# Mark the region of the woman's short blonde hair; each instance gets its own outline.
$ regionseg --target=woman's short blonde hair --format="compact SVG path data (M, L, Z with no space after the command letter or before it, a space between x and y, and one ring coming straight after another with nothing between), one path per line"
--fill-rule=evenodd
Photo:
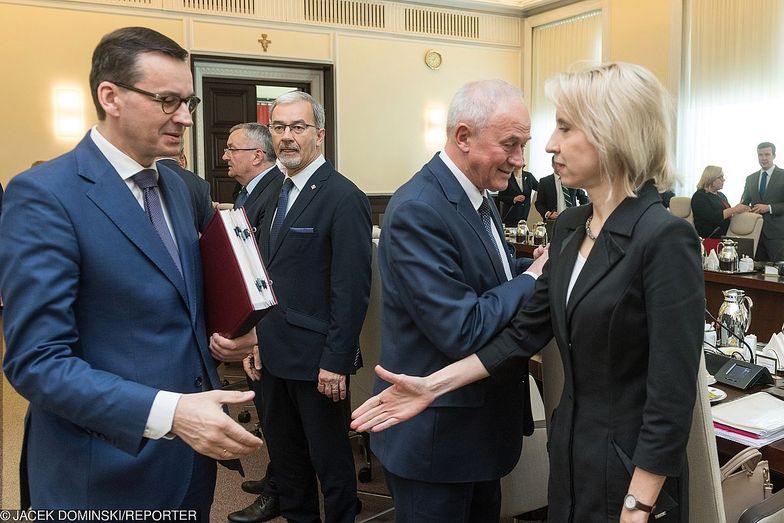
M707 187L711 185L715 180L723 176L723 169L720 167L712 165L705 166L705 168L699 181L697 185L697 189L707 190Z
M547 95L570 123L585 133L587 139L598 151L600 166L600 175L608 177L612 188L619 182L625 195L631 196L648 180L653 179L660 192L670 189L676 180L672 157L672 135L673 105L670 96L651 72L638 65L626 63L609 63L575 72L560 74L546 81L545 90Z

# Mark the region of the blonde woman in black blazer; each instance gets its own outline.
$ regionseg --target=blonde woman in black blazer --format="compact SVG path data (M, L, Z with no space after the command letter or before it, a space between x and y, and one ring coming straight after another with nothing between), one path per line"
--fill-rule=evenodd
M378 376L394 384L355 412L355 428L381 430L412 417L436 397L478 379L518 379L527 372L528 359L555 336L564 366L565 387L550 424L549 522L648 522L651 506L657 521L688 521L688 475L685 451L691 422L702 334L704 289L697 234L689 223L671 216L660 203L658 191L670 187L674 177L670 157L670 104L664 89L650 72L636 65L615 63L555 77L545 87L556 106L557 127L546 148L555 155L558 171L568 186L585 188L592 204L569 209L557 221L548 263L538 281L535 295L523 305L508 327L480 351L425 378L396 375L377 367Z

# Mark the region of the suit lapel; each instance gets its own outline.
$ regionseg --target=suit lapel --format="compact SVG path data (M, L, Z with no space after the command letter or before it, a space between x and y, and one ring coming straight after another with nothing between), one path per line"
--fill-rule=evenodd
M308 206L322 187L327 183L334 169L328 160L320 167L316 171L309 179L300 192L291 208L286 215L274 244L270 246L270 250L269 254L271 262L293 223L302 213Z
M581 272L576 281L567 304L565 321L569 322L576 307L598 282L602 280L617 262L624 256L624 252L616 242L612 234L599 234ZM575 231L575 241L573 242L576 246L573 260L576 260L578 249L585 237L585 230L580 228ZM569 273L564 281L569 282L574 264L571 264Z
M762 200L768 204L777 202L780 198L779 196L784 190L784 169L777 167L775 167L771 175L769 176L764 198Z
M474 232L482 244L493 267L499 282L508 281L500 259L497 248L488 236L478 212L473 206L463 188L437 154L427 165L444 191L445 195ZM500 222L497 211L491 201L491 207L493 211L494 221Z
M88 135L77 148L76 153L80 176L95 183L87 190L86 195L145 256L150 259L178 290L185 303L189 303L184 281L167 250L145 213L126 185L105 157L101 154ZM184 229L180 223L175 231L179 239Z
M192 201L183 199L181 191L179 193L174 190L175 184L180 182L176 173L165 167L159 170L159 186L169 215L176 239L183 273L182 278L185 283L187 291L187 300L192 317L198 309L196 301L199 296L199 286L201 282L196 281L197 268L200 264L200 252L197 247L197 237L193 232L192 224L188 223L186 210Z

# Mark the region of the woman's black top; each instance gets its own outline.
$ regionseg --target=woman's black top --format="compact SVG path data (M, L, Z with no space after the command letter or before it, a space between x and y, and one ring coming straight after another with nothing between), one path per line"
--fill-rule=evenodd
M723 210L730 207L727 198L722 192L712 193L699 188L692 197L691 202L691 206L693 215L694 225L700 237L705 238L719 238L726 234L729 226L730 220L723 217Z

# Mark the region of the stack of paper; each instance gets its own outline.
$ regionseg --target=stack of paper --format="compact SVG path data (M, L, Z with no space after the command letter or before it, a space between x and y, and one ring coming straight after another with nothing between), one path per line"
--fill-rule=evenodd
M759 392L738 399L734 401L718 405L712 408L714 427L718 436L750 446L760 447L784 437L784 401L764 392Z

